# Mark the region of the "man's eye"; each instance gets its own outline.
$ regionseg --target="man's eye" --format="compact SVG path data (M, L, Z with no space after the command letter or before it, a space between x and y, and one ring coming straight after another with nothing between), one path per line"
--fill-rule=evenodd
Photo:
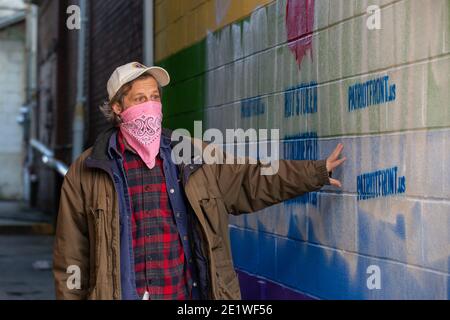
M151 100L158 101L160 100L160 96L156 95L151 97L153 99Z

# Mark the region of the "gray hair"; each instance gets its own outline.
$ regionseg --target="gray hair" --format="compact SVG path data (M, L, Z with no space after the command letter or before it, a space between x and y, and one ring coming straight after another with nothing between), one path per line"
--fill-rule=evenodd
M150 77L154 78L151 74L145 73L137 78L125 84L120 88L112 99L108 101L104 101L99 107L100 110L108 122L116 126L120 125L122 121L119 115L115 113L112 107L114 104L118 104L121 107L122 111L124 107L123 102L125 97L129 92L132 86L135 81L145 79ZM158 89L161 99L162 97L162 88L158 83Z

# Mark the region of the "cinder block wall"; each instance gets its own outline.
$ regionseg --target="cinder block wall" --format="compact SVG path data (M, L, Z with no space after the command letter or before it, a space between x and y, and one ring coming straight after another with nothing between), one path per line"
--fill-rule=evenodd
M341 191L327 187L319 192L288 201L255 214L230 218L230 230L235 266L240 276L244 298L395 299L448 299L450 294L449 268L450 237L450 0L285 0L273 1L157 0L155 4L156 24L156 61L171 72L173 82L164 95L165 126L193 129L193 120L203 120L203 128L280 128L281 155L287 159L324 159L340 141L345 145L346 164L333 174L344 183ZM379 5L381 29L369 31L367 6Z

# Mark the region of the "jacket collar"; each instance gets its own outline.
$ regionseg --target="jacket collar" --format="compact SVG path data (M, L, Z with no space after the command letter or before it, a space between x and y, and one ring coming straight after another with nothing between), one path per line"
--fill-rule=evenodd
M89 157L89 158L93 160L108 161L112 159L115 154L121 157L117 144L117 139L118 127L111 127L100 133L93 146L93 149ZM170 148L171 138L171 130L164 128L162 130L160 148Z
M87 167L103 169L112 176L111 166L111 162L114 162L114 152L118 157L122 157L117 146L117 137L118 127L110 127L101 133L95 141L91 154L87 158L85 163ZM195 164L194 158L193 156L189 165L184 164L180 164L179 168L183 185L185 185L190 175L202 166L202 164ZM172 130L163 127L161 137L161 148L168 149L173 148L180 141L171 141ZM170 150L168 150L170 154Z

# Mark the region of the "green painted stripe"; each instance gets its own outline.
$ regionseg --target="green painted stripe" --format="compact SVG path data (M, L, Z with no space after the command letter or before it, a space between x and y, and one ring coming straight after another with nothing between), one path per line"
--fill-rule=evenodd
M197 111L180 114L174 116L164 117L164 121L168 124L163 126L173 129L183 128L188 130L191 134L193 137L194 133L194 121L201 120L203 119L203 110L197 110Z
M205 81L206 59L206 42L203 40L193 46L186 48L156 64L166 69L169 73L171 77L171 83L168 87L164 88L163 97L164 126L172 129L181 128L187 128L193 135L193 120L203 120L203 111L205 107L206 84ZM181 116L177 117L178 113Z
M207 59L206 38L190 46L185 48L174 54L157 62L156 65L163 67L168 71L171 77L171 83L168 87L164 88L163 95L163 103L164 121L163 125L169 128L184 128L193 129L193 120L204 120L204 110L206 106L206 90L208 90L206 79L207 66L206 63ZM243 30L245 21L249 21L250 14L232 23L234 25L239 25ZM220 36L220 33L226 28L224 27L213 32L215 36ZM243 41L241 36L241 42Z
M171 78L171 83L174 84L201 74L206 71L206 40L204 39L199 42L176 53L164 59L157 62L158 65L169 71Z

